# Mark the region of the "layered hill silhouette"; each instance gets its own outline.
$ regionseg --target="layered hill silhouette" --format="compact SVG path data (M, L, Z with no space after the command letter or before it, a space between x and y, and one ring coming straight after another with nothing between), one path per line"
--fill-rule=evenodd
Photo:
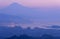
M0 26L0 36L5 37L9 37L15 35L19 36L24 34L30 36L38 37L43 35L46 34L54 36L60 36L60 30L53 29L49 29L37 28L32 29L28 27L29 28L23 29L22 27L18 26L12 27L8 27Z
M60 39L60 37L50 35L46 34L43 35L38 37L37 37L25 35L22 35L18 36L14 35L10 37L4 38L0 38L1 39Z
M5 39L60 39L60 37L57 37L46 34L43 35L39 37L35 37L26 35L17 36L15 35L11 37Z

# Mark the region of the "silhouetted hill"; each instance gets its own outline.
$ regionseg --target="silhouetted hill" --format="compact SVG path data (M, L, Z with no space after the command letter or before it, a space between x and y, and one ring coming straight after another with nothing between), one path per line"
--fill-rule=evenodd
M8 27L0 26L0 36L5 37L9 37L13 35L17 35L17 36L25 34L29 36L32 36L37 37L41 36L45 34L48 34L54 36L60 36L60 30L52 29L47 29L39 28L35 29L37 28L33 29L29 29L31 28L24 29L18 26L12 27Z
M26 35L22 35L18 37L19 36L13 36L5 39L60 39L60 37L51 36L51 35L46 34L44 35L43 35L39 37L35 37Z
M0 35L0 39L5 39L5 37L1 37Z
M8 39L39 39L39 37L34 37L26 35L20 35L22 36L17 37L19 36L13 36L9 38L5 38Z
M19 35L23 34L23 30L20 26L10 27L0 26L0 36L5 37L9 37L15 35L19 36Z

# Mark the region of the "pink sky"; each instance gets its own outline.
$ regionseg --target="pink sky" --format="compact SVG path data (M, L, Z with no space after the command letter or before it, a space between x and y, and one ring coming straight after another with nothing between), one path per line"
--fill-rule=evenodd
M53 6L52 7L56 6L60 6L60 0L18 0L17 2L23 5L28 6L32 6L43 7L48 7L51 6L49 7Z
M49 7L60 6L60 0L0 0L0 6L6 6L14 2L20 3L21 4L25 6L32 7Z

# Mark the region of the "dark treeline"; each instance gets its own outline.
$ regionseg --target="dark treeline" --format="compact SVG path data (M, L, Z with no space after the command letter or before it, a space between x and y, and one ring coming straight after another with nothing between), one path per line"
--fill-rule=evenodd
M0 39L60 39L60 30L52 29L45 29L36 27L33 29L32 29L29 27L26 28L26 29L19 26L11 27L6 27L0 26Z
M5 39L60 39L60 37L56 37L49 35L45 34L39 37L34 37L26 35L17 36L15 35Z

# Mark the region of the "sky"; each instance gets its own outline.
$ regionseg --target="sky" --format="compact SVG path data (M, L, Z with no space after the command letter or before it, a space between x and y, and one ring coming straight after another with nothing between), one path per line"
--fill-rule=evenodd
M60 0L0 0L0 7L6 7L6 6L9 6L10 4L14 3L15 1L16 3L20 4L26 7L31 7L31 8L41 8L42 11L46 13L42 13L42 17L44 14L45 18L47 18L47 19L43 19L43 20L42 19L33 19L33 20L35 24L31 24L31 26L35 25L36 27L37 25L39 26L40 24L43 24L43 25L53 25L56 24L56 25L60 25L60 18L59 19L60 11L59 11L60 10ZM40 13L37 13L40 14ZM56 18L55 17L56 16ZM40 20L42 20L40 21ZM58 13L57 12L58 12ZM40 22L40 23L39 23ZM36 25L35 25L36 24Z
M23 6L34 7L59 7L60 5L60 0L0 0L0 5L5 5L3 6L7 5L6 6L14 2L16 2L22 4Z
M18 0L17 2L22 4L23 5L28 6L39 7L49 7L60 6L60 0Z

